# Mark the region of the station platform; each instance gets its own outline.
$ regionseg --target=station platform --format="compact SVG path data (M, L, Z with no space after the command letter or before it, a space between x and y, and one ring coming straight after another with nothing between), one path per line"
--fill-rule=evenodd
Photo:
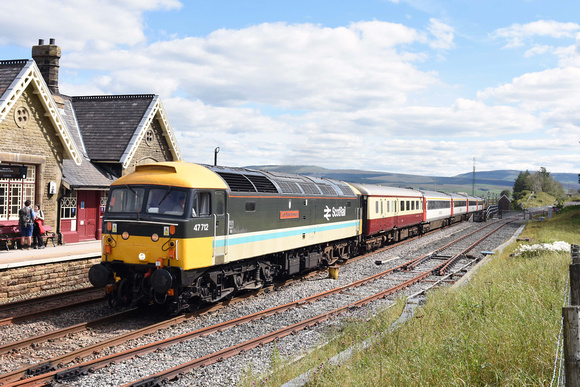
M39 265L83 259L87 259L100 257L101 253L101 240L82 242L63 245L52 246L52 244L48 245L43 249L32 249L25 250L21 249L13 250L0 250L0 270Z

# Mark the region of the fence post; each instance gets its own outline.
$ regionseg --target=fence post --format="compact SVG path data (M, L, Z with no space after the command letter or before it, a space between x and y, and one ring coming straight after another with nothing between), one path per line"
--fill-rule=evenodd
M566 387L580 387L580 245L571 245L570 283L570 306L563 307L563 324L564 344L563 349L564 353L565 373Z

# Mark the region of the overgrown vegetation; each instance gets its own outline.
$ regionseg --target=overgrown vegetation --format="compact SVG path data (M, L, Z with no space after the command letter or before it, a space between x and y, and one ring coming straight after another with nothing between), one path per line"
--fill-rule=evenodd
M519 201L526 197L526 193L532 191L539 194L541 192L549 194L559 200L563 200L565 197L565 193L561 183L555 180L543 166L540 170L532 174L528 171L520 172L514 183L512 197L515 201Z
M381 386L450 385L454 386L489 385L547 385L551 382L561 320L561 310L566 292L566 282L571 252L546 252L531 256L510 256L523 241L512 244L480 268L476 275L465 286L443 289L429 293L426 305L417 310L414 317L392 332L389 327L395 318L395 309L389 310L390 315L382 315L367 322L364 318L329 332L331 344L306 356L302 361L287 365L289 359L279 359L272 374L266 377L246 379L245 385L279 385L314 367L317 371L311 376L310 386L372 385ZM530 243L552 243L558 241L580 244L580 208L567 208L552 219L542 222L530 222L520 236L530 238ZM350 360L332 365L327 360L345 348L370 336L379 338L370 348L356 352Z
M513 202L513 206L518 209L527 208L541 207L546 206L553 205L561 207L561 202L553 196L549 194L544 192L540 192L522 191L522 198L518 200Z

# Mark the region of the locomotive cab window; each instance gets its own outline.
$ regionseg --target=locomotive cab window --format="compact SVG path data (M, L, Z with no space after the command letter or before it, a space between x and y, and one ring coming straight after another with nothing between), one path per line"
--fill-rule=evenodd
M111 213L115 213L140 212L142 207L143 201L145 194L145 188L133 187L125 186L127 187L112 189L110 196L107 211Z
M187 201L188 195L187 191L173 187L165 187L161 188L153 188L149 190L149 192L145 211L150 214L160 214L167 215L182 216L184 213Z

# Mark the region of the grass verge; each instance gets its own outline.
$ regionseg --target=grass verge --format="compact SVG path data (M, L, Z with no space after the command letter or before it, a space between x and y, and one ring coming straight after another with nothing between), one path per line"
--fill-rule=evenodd
M375 318L357 317L344 320L326 333L329 344L304 356L301 361L291 362L275 351L270 375L257 377L249 374L243 381L242 385L280 385L310 369L316 368L316 373L312 375L309 386L377 385L383 386L448 385L547 385L551 381L556 348L561 324L561 313L566 289L570 252L542 252L532 255L510 256L522 242L515 242L481 268L466 285L456 288L444 288L430 293L424 306L416 311L415 317L390 333L389 328L404 306L404 299ZM576 208L560 213L548 222L529 222L521 236L531 239L529 244L550 243L557 241L580 244L580 210ZM341 364L329 364L328 359L346 348L375 334L378 339L370 348L357 352L347 361Z

